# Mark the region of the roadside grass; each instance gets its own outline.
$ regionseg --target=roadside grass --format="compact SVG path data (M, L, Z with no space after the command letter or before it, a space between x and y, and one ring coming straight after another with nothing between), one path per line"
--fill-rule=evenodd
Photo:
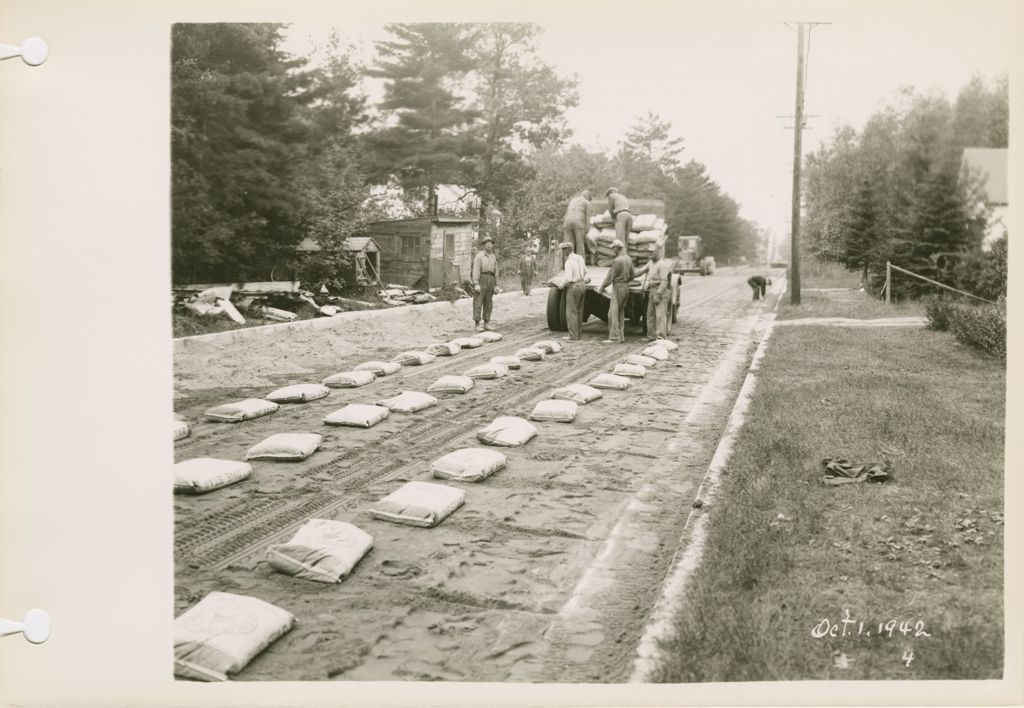
M835 317L869 319L916 316L925 316L925 304L920 301L908 301L890 305L865 293L854 290L846 292L835 292L815 291L802 286L801 291L801 304L797 306L787 306L779 313L779 319L794 319L816 317ZM789 294L788 289L783 298L784 302L789 303Z
M800 266L801 288L847 288L856 289L860 283L860 273L848 270L838 263L807 258L802 260Z
M951 334L919 329L849 329L805 326L778 328L770 341L744 427L712 504L703 561L691 579L675 625L675 636L662 645L667 661L654 680L665 682L755 681L815 679L999 679L1003 670L1003 511L1005 368L1002 361L955 342ZM829 487L821 483L820 459L838 454L856 461L891 460L894 471L891 481ZM827 619L837 630L833 638L822 621Z

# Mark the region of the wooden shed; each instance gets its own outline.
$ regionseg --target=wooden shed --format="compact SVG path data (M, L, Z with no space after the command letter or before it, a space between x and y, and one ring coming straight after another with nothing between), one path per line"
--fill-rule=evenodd
M477 234L478 218L437 216L373 222L367 227L367 234L380 245L382 277L385 283L393 283L427 290L442 286L447 282L458 283L468 277L475 250L474 245Z
M348 252L351 257L351 266L338 273L339 278L346 281L350 286L370 286L378 284L381 272L380 246L372 237L349 237L342 243L342 250ZM315 253L323 251L322 247L312 238L307 237L296 247L299 252Z

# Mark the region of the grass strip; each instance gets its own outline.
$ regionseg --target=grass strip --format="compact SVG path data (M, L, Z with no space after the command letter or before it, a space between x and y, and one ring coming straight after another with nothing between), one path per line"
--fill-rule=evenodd
M1005 368L1002 361L957 344L950 334L919 329L850 329L809 326L777 329L770 342L749 412L710 514L710 528L702 563L692 578L678 615L674 637L661 644L666 661L654 681L685 682L827 679L999 679L1003 669L1003 601L1002 597ZM821 483L820 459L838 454L856 461L891 460L895 477L885 484L857 483L832 488ZM870 317L874 303L867 302L859 315Z

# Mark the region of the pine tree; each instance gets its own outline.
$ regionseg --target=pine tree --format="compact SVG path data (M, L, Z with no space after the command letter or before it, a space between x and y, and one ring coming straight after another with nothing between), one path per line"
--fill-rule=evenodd
M466 108L457 91L472 65L467 52L470 29L462 24L424 23L420 24L389 24L386 28L396 39L377 43L378 58L375 67L366 74L385 80L384 98L379 107L386 118L385 126L367 136L366 143L371 155L370 176L382 182L396 176L403 188L424 196L429 214L437 214L437 184L464 184L476 147L466 134L466 128L476 116L476 111Z

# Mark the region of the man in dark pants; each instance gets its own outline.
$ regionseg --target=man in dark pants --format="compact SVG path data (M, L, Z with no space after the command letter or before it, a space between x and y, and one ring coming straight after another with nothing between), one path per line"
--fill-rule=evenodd
M615 223L616 238L622 242L627 249L629 244L628 238L632 228L634 217L630 210L629 200L614 187L607 190L606 195L608 198L609 212Z
M603 294L610 285L614 289L610 300L608 321L609 327L608 338L602 343L624 342L625 309L629 294L629 282L634 278L634 271L632 261L624 249L623 243L615 238L611 246L616 255L600 290Z
M493 241L490 237L486 237L480 242L484 249L477 253L472 263L470 279L473 284L474 293L473 304L473 317L476 331L488 330L492 312L492 300L498 274L496 256L493 251ZM481 326L481 317L484 322Z
M771 284L771 280L767 279L760 275L754 275L747 280L747 284L752 288L753 294L753 300L757 301L766 299L766 287Z
M536 272L536 261L528 244L524 245L522 255L519 264L519 272L521 288L524 295L530 295L531 285Z

